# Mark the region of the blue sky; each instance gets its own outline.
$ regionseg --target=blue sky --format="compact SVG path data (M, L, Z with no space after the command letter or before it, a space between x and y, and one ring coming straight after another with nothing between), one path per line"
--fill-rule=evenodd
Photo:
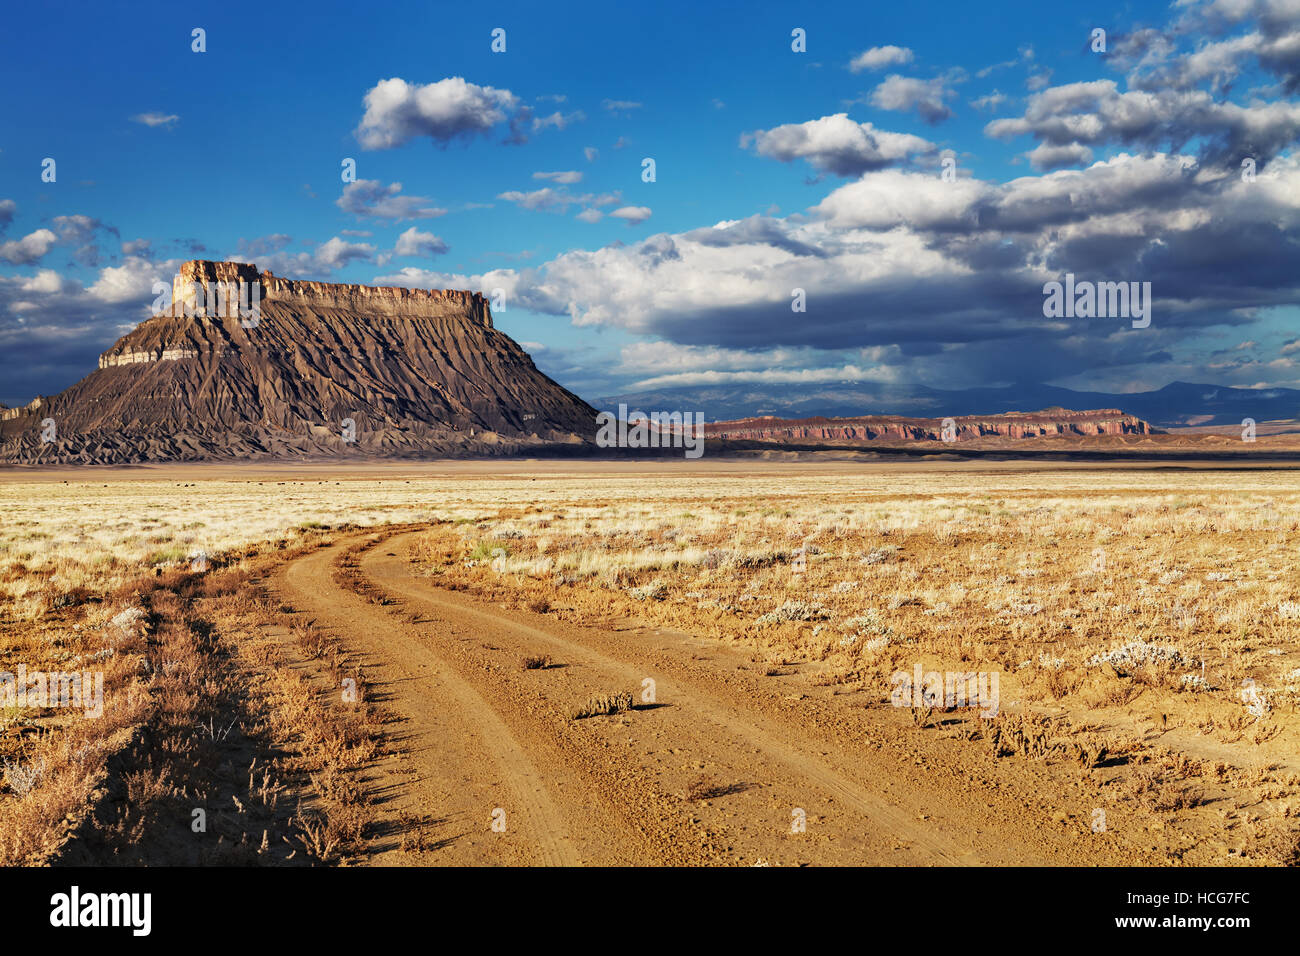
M682 4L312 4L297 12L269 4L58 4L9 10L0 55L9 100L0 132L0 403L17 404L76 382L114 340L147 315L152 283L189 258L240 259L285 275L340 281L507 290L497 322L562 383L590 399L648 385L866 380L973 386L1027 380L1118 391L1157 387L1177 379L1252 386L1297 385L1300 177L1295 158L1300 11L1288 0L1213 3L928 5ZM1153 281L1156 304L1150 330L1099 319L1069 325L1043 318L1041 282L1069 271L1101 281ZM1257 179L1245 183L1237 170L1247 155L1258 163ZM790 311L793 288L806 290L807 312ZM341 181L343 159L355 159L357 185ZM41 182L43 158L56 159L56 182ZM1091 50L1093 29L1107 30L1106 53ZM206 53L191 50L193 28L206 30ZM793 28L806 31L806 53L791 50ZM491 51L493 29L505 29L505 53ZM643 158L655 159L656 181L642 182ZM943 158L955 160L956 182L942 180Z

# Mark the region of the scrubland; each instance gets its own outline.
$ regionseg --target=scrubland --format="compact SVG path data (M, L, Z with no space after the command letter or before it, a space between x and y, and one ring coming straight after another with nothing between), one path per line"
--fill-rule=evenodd
M998 469L766 471L757 465L743 473L428 475L303 480L167 479L1 483L6 522L0 536L0 671L97 668L105 674L105 713L96 720L55 708L11 708L0 717L0 753L6 767L0 810L4 862L45 861L68 845L127 856L143 829L175 831L168 850L179 860L193 809L219 800L224 860L331 862L362 846L366 811L355 780L381 743L382 716L365 703L339 709L319 688L350 672L347 657L256 589L258 575L286 555L315 547L341 529L403 524L424 527L416 570L442 585L587 625L635 621L744 648L774 681L794 676L810 691L891 715L891 679L901 671L996 672L1000 678L996 717L941 703L905 711L911 723L1004 758L1072 761L1113 788L1118 799L1232 831L1243 863L1295 863L1300 805L1300 489L1291 470Z

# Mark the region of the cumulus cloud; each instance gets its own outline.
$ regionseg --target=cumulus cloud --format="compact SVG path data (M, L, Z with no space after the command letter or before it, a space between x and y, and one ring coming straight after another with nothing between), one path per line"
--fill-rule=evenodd
M425 85L409 83L400 78L383 79L364 95L365 112L355 132L356 137L364 149L387 149L397 147L423 135L443 146L459 138L469 138L486 133L506 120L519 106L518 98L508 90L476 85L456 75Z
M861 53L850 62L849 69L855 73L883 68L887 66L908 64L913 61L913 51L909 48L892 45L887 45L871 48Z
M612 112L636 110L642 108L643 104L635 101L608 99L602 100L602 106L607 110Z
M1022 116L991 121L985 128L987 135L1004 140L1027 134L1052 147L1100 146L1113 143L1150 149L1179 149L1186 144L1198 141L1202 160L1234 163L1243 156L1252 156L1262 165L1292 144L1300 133L1300 103L1280 101L1254 103L1248 106L1215 100L1204 90L1120 91L1114 80L1103 79L1052 87L1032 96Z
M51 230L43 228L28 234L21 239L8 241L0 245L0 257L12 264L19 265L28 265L36 262L44 256L57 241L58 237Z
M1092 149L1077 143L1065 145L1051 145L1044 143L1025 154L1034 168L1043 171L1049 171L1066 167L1090 163L1093 156Z
M682 234L684 239L706 246L721 247L740 245L764 245L782 249L796 256L823 256L827 252L819 246L796 240L787 232L785 221L768 216L756 215L741 220L723 221L711 227L692 230Z
M503 290L512 307L518 305L524 308L533 308L539 299L530 291L524 294L519 285L519 274L513 270L493 270L480 274L449 273L412 267L406 267L392 273L375 276L371 281L372 285L401 287L416 289L444 289L476 291L490 297L498 290Z
M1290 0L1212 0L1176 4L1182 13L1168 28L1144 28L1117 38L1108 57L1118 67L1128 71L1127 79L1130 89L1187 89L1206 84L1216 93L1227 93L1242 74L1255 65L1279 79L1283 90L1291 94L1300 88L1300 7ZM1236 35L1227 35L1243 26L1247 31Z
M15 201L11 199L0 200L0 234L12 223L17 210L17 205Z
M394 247L394 254L400 256L429 256L443 254L449 250L448 246L440 237L428 232L421 232L414 226L401 233Z
M379 181L361 179L344 185L342 194L336 203L339 208L356 216L400 220L433 218L444 215L448 210L433 205L431 200L421 196L401 195L402 183L393 183L386 186Z
M892 74L877 86L871 94L871 103L878 108L894 111L914 111L929 124L934 125L954 115L944 101L955 95L946 85L943 77L926 80Z
M96 366L98 354L150 314L155 297L153 286L156 281L169 285L182 260L151 260L141 257L129 257L120 265L101 270L90 287L45 267L32 276L0 276L0 346L11 361L6 369L0 399L10 405L24 403L37 394L50 394L75 382Z
M96 231L102 229L116 235L117 229L106 225L96 218L80 214L55 216L52 222L61 242L87 242Z
M918 378L953 375L968 381L1019 378L1027 366L1046 379L1078 374L1117 375L1152 356L1183 351L1190 329L1250 324L1264 310L1300 299L1300 276L1294 271L1294 232L1300 225L1300 162L1279 159L1252 183L1202 167L1190 156L1121 154L1083 169L1027 176L1002 183L966 178L947 183L932 172L878 169L834 190L805 216L758 217L591 250L575 250L513 275L513 298L538 311L567 315L578 325L612 326L683 346L752 350L781 347L830 350L867 347L897 349L895 366ZM1156 302L1153 326L1139 333L1110 320L1062 322L1042 317L1042 285L1067 272L1104 281L1152 281ZM793 289L805 290L808 310L791 319Z
M89 297L101 303L112 305L135 303L143 310L156 298L152 290L155 282L162 282L170 287L171 280L180 265L180 259L157 262L141 256L128 256L121 265L104 268L95 282L86 290Z
M638 224L650 218L653 212L649 207L641 206L623 206L612 211L608 214L613 218L618 218L626 221L629 226Z
M312 249L293 252L287 250L293 239L281 233L249 240L241 240L237 255L228 257L228 261L252 261L263 271L269 270L278 275L290 278L328 278L331 274L353 262L375 260L376 248L373 244L352 242L337 236L317 245Z
M939 176L896 170L884 170L837 189L812 210L816 215L837 230L873 229L890 230L899 227L922 231L958 231L973 230L979 226L981 214L995 193L988 185L972 178L964 178L945 183Z
M918 136L876 129L870 122L858 123L850 119L845 112L801 123L784 125L743 135L740 142L742 149L752 145L759 155L787 162L802 158L818 169L842 176L857 176L868 171L885 168L935 151L934 144Z

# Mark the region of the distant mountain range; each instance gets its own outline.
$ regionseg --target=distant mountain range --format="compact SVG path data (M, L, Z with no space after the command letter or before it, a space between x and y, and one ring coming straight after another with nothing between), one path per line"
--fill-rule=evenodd
M861 381L813 385L772 385L750 384L673 387L601 398L592 403L599 409L615 410L624 402L630 411L699 411L707 421L726 421L770 415L785 419L882 415L935 418L1035 411L1055 407L1074 409L1116 408L1162 429L1193 426L1238 425L1247 417L1259 422L1300 420L1300 390L1279 388L1255 389L1175 382L1155 391L1127 393L1085 392L1041 384L945 391L924 386L886 385Z

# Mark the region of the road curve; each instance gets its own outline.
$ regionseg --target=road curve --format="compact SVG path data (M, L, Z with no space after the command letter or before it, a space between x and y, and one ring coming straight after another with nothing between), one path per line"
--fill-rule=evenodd
M285 600L337 636L360 660L383 705L398 720L392 741L400 756L379 762L368 782L383 818L368 862L383 864L838 864L899 865L1149 863L1157 861L1115 836L1051 823L1056 807L1041 796L1044 768L1027 761L999 761L942 737L919 751L892 717L844 699L790 692L799 688L765 675L743 653L681 634L627 627L582 628L547 615L499 607L462 592L443 590L416 573L409 551L417 533L405 532L374 543L360 554L359 573L388 600L381 605L335 581L332 569L348 547L369 539L355 536L287 563L272 584ZM573 708L595 695L629 690L639 699L652 680L655 702L623 714L573 720ZM398 837L412 818L436 821L433 846L413 853ZM525 670L524 657L548 655L552 667ZM507 830L495 833L489 824L496 809L504 810ZM1087 816L1082 803L1069 816Z

